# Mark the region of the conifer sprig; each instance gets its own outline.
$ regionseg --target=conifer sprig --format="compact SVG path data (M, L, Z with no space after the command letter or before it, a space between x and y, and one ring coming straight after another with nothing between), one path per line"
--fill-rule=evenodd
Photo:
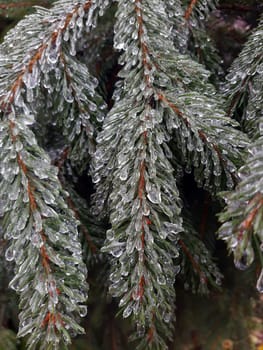
M244 166L240 169L239 174L241 181L234 192L222 193L226 203L226 209L220 216L221 223L223 223L219 231L219 237L226 241L230 252L233 252L236 266L241 269L245 269L250 266L254 260L255 254L254 249L262 259L262 252L257 247L257 243L262 245L263 239L262 232L263 192L262 174L263 160L262 156L263 142L262 132L263 130L263 84L262 80L263 64L263 21L261 17L259 25L251 35L244 47L238 58L234 61L226 78L228 82L226 89L226 93L228 98L228 111L230 115L241 119L244 130L247 131L253 142L249 148L249 152L247 160ZM261 293L263 290L263 274L262 270L257 283L257 288ZM239 114L239 110L242 106L242 114L240 118Z
M259 23L255 30L252 32L240 54L235 60L231 66L228 74L226 77L227 83L224 87L224 92L227 98L228 103L227 107L229 116L231 117L235 115L236 118L244 123L245 130L253 137L253 128L250 122L257 123L258 118L257 115L260 111L261 106L258 100L262 91L260 89L261 85L257 78L261 76L263 72L263 54L262 50L263 42L263 17L261 16ZM248 128L245 127L248 122Z
M12 241L6 252L6 259L16 263L15 276L9 285L20 294L20 323L19 336L30 335L28 339L28 349L35 349L39 344L42 349L58 349L62 343L68 344L72 334L82 333L83 329L78 324L78 315L86 316L85 304L87 296L86 267L82 261L80 240L77 228L78 223L64 200L67 196L58 181L56 168L52 166L49 157L39 146L30 128L38 117L39 110L52 107L52 114L58 118L69 116L67 120L75 118L74 127L69 138L74 150L76 137L81 131L87 134L83 136L87 141L93 132L89 118L96 108L96 101L103 108L102 99L95 93L96 81L89 74L86 68L76 60L76 43L86 25L87 31L95 24L98 13L106 7L99 2L87 1L58 1L51 10L38 8L36 13L29 16L19 23L16 28L10 31L1 47L1 56L0 105L1 109L0 136L1 145L0 162L1 184L1 214L4 214L3 223L5 238ZM58 101L58 90L62 93ZM71 122L63 128L71 127ZM96 114L101 119L101 113Z
M123 66L119 74L120 79L114 95L116 103L106 117L103 128L97 139L98 144L95 156L93 180L97 184L94 205L97 212L109 211L112 228L108 231L103 251L112 254L112 266L110 291L113 296L119 297L124 317L132 316L138 327L137 337L141 340L139 348L152 347L159 349L166 348L164 336L169 338L175 298L173 284L175 275L179 270L175 261L182 246L178 243L179 233L183 231L181 214L181 202L177 186L178 176L182 165L191 171L192 167L200 169L200 161L204 166L204 176L201 171L195 174L197 181L211 190L226 185L232 188L235 169L247 141L243 134L233 128L238 125L225 117L221 108L222 103L210 96L216 92L207 81L209 74L203 67L178 52L173 46L169 29L170 22L163 1L137 1L133 2L118 1L117 20L115 26L115 48L123 51L119 61ZM172 153L169 143L172 139L176 150ZM170 160L178 158L173 167ZM233 144L233 132L238 143Z
M191 56L196 59L201 63L209 70L213 73L212 77L215 82L218 82L223 74L222 69L220 65L220 57L213 41L213 40L206 29L207 22L211 13L215 10L218 4L218 0L205 1L199 0L193 0L189 1L184 1L185 8L184 12L185 26L188 31L188 39L187 43L188 47L188 51Z

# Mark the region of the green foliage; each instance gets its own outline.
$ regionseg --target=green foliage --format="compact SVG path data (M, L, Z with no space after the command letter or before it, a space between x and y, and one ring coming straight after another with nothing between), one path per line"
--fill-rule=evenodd
M243 270L254 261L254 248L259 255L262 263L263 226L262 213L263 208L262 195L262 175L263 163L262 152L263 140L262 136L263 116L262 112L263 104L263 98L262 94L263 86L262 80L263 66L263 56L262 52L263 42L263 19L261 19L257 28L252 34L239 56L234 62L229 73L226 78L229 83L226 89L228 97L229 113L236 115L240 118L240 113L244 131L245 129L253 141L249 148L249 155L245 164L239 171L240 182L234 192L225 193L224 195L227 205L225 212L221 214L220 219L223 224L219 232L220 237L228 243L229 250L233 252L236 266ZM263 293L263 268L258 278L257 287L258 291ZM239 112L242 104L242 114Z
M91 316L85 321L92 323L90 349L107 348L107 338L97 339L103 323L108 324L113 349L117 349L120 343L130 348L123 334L129 332L138 349L166 350L173 338L176 309L176 286L183 282L185 289L206 295L212 287L217 294L223 276L214 259L215 241L204 232L206 228L202 221L202 233L197 229L195 208L184 184L187 173L197 186L213 197L213 206L219 192L223 191L228 207L220 216L222 224L218 234L228 245L237 267L244 269L254 261L255 253L261 260L263 198L262 179L262 107L263 23L262 19L228 73L222 92L218 92L218 81L223 78L218 54L206 31L205 22L218 1L140 0L129 1L75 0L58 0L49 9L38 7L9 31L0 47L0 219L2 240L6 259L12 266L3 265L0 276L4 280L12 267L9 285L19 296L19 323L18 336L27 338L27 349L66 349L75 335L84 333L89 324L80 325L80 317L86 317L88 280L91 288ZM115 304L107 302L112 298L118 302L120 315L131 320L132 330L129 322L115 334ZM263 271L257 281L257 289L262 292ZM11 336L4 336L5 340L17 346ZM81 338L71 347L81 349ZM92 310L99 298L102 304ZM225 293L224 300L229 301L229 294ZM87 266L91 277L87 278Z

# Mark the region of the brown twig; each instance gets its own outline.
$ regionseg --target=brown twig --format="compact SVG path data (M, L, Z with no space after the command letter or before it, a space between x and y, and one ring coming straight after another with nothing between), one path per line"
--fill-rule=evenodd
M198 1L199 0L191 0L191 1L187 8L185 12L184 17L186 20L190 20L188 19L190 18L192 13L195 6Z
M29 201L29 205L30 215L33 215L38 209L35 193L35 189L29 176L27 166L24 162L21 156L20 152L17 152L17 162L21 172L22 172L27 180L27 189ZM46 275L47 280L52 274L52 269L50 263L50 259L47 252L46 243L47 238L45 233L43 229L38 233L42 241L42 245L39 250L41 262L43 268ZM60 313L55 309L51 311L48 311L44 318L42 323L42 327L48 327L53 326L56 330L58 321L62 326L63 322ZM9 123L9 129L11 140L14 144L17 140L18 136L14 134L15 123L11 120ZM49 290L48 292L51 298L53 296L53 291ZM56 287L56 292L59 296L60 290Z
M204 280L205 284L207 282L207 278L206 277L202 271L199 265L194 258L187 247L184 242L180 239L179 242L179 244L186 255L189 259L194 269L198 274L200 278L200 280Z

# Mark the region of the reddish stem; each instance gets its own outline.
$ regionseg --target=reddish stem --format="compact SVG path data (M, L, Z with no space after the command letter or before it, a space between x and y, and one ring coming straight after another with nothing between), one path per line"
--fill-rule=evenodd
M191 1L187 8L185 12L184 17L187 20L189 20L190 17L196 4L199 1L197 0L191 0Z

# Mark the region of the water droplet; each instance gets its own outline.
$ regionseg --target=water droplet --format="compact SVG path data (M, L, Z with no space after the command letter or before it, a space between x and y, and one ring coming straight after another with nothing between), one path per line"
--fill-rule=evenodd
M159 274L157 278L157 281L159 285L166 285L166 278L161 274Z
M114 248L109 252L115 257L118 258L123 254L123 250L122 247L119 246Z
M234 263L235 263L236 268L241 269L239 270L244 270L246 269L251 265L254 260L254 251L251 245L249 245L244 251L240 259L235 259Z
M79 313L80 317L85 317L87 314L87 306L86 305L83 305L79 306Z
M169 323L170 322L172 317L171 313L166 313L163 318L163 319L165 323Z
M147 194L148 199L149 199L152 203L157 204L161 203L161 194L159 188L155 187L157 186L152 185L151 188Z
M47 53L48 57L47 55L48 61L52 64L56 64L58 60L59 56L59 48L55 45L53 44L50 48L48 54Z
M14 260L15 255L15 251L13 249L11 245L10 247L6 249L5 253L5 257L7 261L11 261Z
M131 314L133 309L131 304L127 304L129 305L124 309L123 314L123 318L128 318Z
M121 170L120 175L120 179L123 181L127 180L129 172L128 173L128 169L129 171L128 166L126 166Z

